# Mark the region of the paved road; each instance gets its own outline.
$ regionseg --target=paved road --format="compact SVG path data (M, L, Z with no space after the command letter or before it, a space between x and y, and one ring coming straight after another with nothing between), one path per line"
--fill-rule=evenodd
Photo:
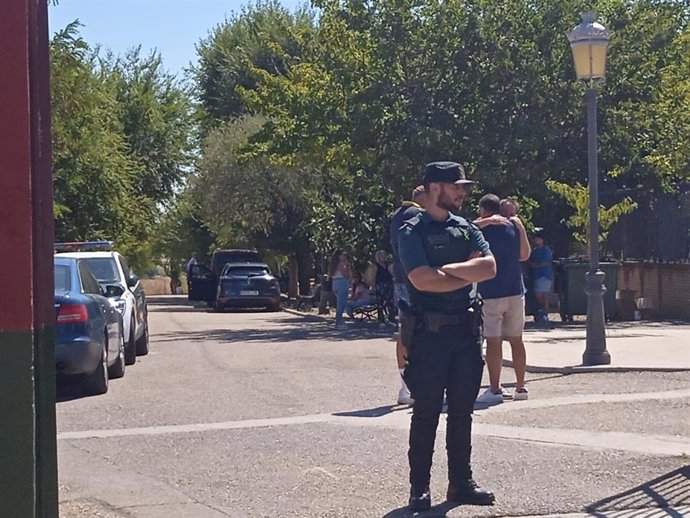
M398 383L390 337L373 325L363 323L338 334L326 323L283 313L213 313L187 305L182 298L163 297L150 300L151 354L128 369L125 378L113 381L108 395L80 399L73 385L61 386L58 415L61 517L144 518L288 517L407 517L406 444L410 409L391 405ZM440 427L432 478L432 496L437 506L425 516L477 517L538 516L599 516L648 518L690 516L690 373L626 373L530 376L530 400L476 411L474 459L476 480L497 493L498 504L492 508L454 507L442 503L445 490L443 423ZM505 380L510 386L512 371L505 370Z

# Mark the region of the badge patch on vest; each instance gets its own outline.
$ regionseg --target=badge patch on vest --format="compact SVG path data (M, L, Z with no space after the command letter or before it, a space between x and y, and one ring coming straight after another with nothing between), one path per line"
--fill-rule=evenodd
M452 227L448 229L449 233L455 238L459 238L461 237L465 240L470 240L470 234L468 229L460 227Z

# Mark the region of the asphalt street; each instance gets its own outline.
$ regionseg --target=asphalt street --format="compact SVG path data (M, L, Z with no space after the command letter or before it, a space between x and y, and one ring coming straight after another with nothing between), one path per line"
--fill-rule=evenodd
M407 517L407 433L411 409L394 404L399 384L390 332L370 323L355 324L337 333L327 321L285 313L251 312L213 313L175 296L150 298L151 353L128 368L124 379L112 381L107 395L81 398L76 383L62 383L58 388L58 444L61 517L66 518L373 517ZM546 516L640 518L690 516L690 372L639 372L635 373L550 374L528 375L530 399L475 411L474 467L476 481L497 494L497 505L487 508L445 504L445 423L440 424L432 477L432 511L423 516L476 517ZM512 370L504 369L504 385L514 382Z

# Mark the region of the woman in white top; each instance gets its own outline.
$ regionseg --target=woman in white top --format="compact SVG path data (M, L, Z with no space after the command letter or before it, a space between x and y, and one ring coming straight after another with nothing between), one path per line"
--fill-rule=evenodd
M336 297L336 312L335 323L336 329L340 329L344 327L343 315L348 297L349 283L351 275L348 254L339 248L334 253L331 259L328 275L332 278L333 284L333 291Z

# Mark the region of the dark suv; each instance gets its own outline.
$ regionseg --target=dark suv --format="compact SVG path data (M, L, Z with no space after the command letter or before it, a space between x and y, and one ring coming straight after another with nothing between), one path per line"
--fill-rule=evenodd
M212 255L210 268L203 265L198 264L192 267L189 282L189 300L196 301L203 301L207 302L209 306L213 306L216 300L218 289L218 284L221 273L226 265L230 263L238 264L245 263L263 263L260 255L256 250L238 249L215 250Z
M227 308L247 308L264 307L271 311L280 311L280 293L279 282L272 274L268 265L261 263L228 263L224 267L220 277L214 309L221 311Z

